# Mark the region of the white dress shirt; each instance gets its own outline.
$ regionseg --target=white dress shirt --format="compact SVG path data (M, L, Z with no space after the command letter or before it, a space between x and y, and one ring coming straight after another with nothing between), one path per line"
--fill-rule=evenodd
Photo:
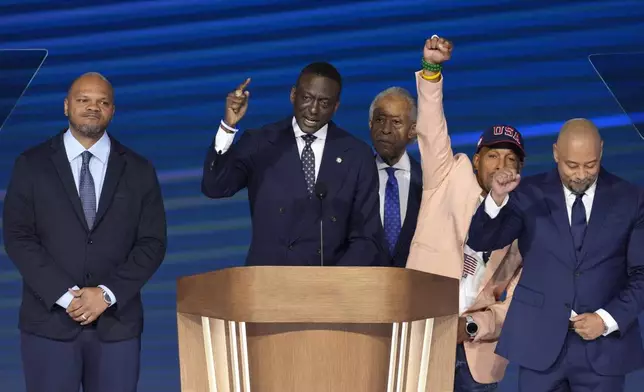
M602 334L605 336L619 330L619 326L612 316L606 311L601 308L594 312L601 317L606 327L606 331ZM589 222L597 184L596 181L587 189L582 199L586 213L586 221ZM501 210L507 203L510 196L506 196L500 208L489 195L485 201L485 212L493 219L497 217ZM571 219L572 207L577 197L566 187L562 185L563 187L569 224L571 224ZM573 310L571 310L571 318L578 314Z
M222 154L226 152L230 147L238 130L227 125L222 121L215 138L215 143L214 148L217 153ZM311 145L315 158L315 178L317 179L319 172L328 130L328 124L326 124L313 134L316 138ZM292 126L295 136L300 157L304 148L306 143L302 137L305 133L300 128L294 116L292 122Z
M411 163L406 151L398 162L392 166L397 169L394 174L396 179L397 179L399 191L399 200L401 223L401 229L405 220L407 209L411 177ZM376 155L376 160L379 176L380 215L382 223L384 227L384 209L386 189L386 185L389 177L386 169L390 167L387 163L385 163L379 155Z
M476 266L474 272L461 277L459 288L459 315L461 315L474 304L478 295L479 289L486 270L486 264L483 259L483 252L476 252L469 247L466 239L464 249L464 257L469 257L476 260ZM483 202L484 198L480 195L478 205Z
M111 148L111 141L106 132L102 137L92 146L88 150L93 156L89 162L89 169L94 181L96 197L96 204L97 210L99 202L106 171L109 156ZM86 149L75 139L70 130L66 131L63 137L64 146L70 165L77 191L79 191L80 181L80 175L82 164L82 154ZM66 292L55 302L60 306L66 309L73 299L72 293ZM97 286L106 291L112 302L110 306L116 303L116 299L113 293L106 286L101 285ZM73 289L78 290L79 286L74 286Z

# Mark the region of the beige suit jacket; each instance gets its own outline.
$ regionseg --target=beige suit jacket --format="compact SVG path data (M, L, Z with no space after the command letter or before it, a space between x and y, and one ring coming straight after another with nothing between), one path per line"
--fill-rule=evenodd
M416 73L416 80L418 95L418 112L417 129L423 177L423 195L416 229L407 263L407 268L461 279L464 260L464 246L472 217L477 207L482 190L477 181L470 159L464 154L453 154L443 109L443 80L435 83L424 80ZM521 272L521 258L515 243L510 247L491 253L476 302L465 312L471 315L479 326L479 331L475 340L464 344L470 371L474 379L480 383L495 383L503 378L508 361L494 353L496 345L513 293ZM500 301L500 297L507 287L507 295L505 301Z

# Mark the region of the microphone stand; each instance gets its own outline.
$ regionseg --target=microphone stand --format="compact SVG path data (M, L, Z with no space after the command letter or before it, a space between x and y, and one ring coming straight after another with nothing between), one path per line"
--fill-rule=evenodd
M320 204L320 266L324 266L324 252L323 229L323 223L324 219L323 212L323 201L327 194L327 189L326 184L322 183L316 183L314 192L319 200Z

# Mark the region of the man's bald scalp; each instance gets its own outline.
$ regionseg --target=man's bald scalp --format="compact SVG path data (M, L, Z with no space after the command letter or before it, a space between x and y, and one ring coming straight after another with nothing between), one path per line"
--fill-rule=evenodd
M97 78L105 82L108 86L110 90L112 97L114 96L114 90L112 85L108 79L104 76L101 74L97 72L88 72L81 75L74 80L70 86L68 90L68 97L69 97L72 91L76 84L77 84L83 80L89 78Z
M584 118L575 118L565 122L560 131L557 140L558 147L564 143L568 143L574 140L585 139L589 139L601 144L602 140L597 127L592 121Z

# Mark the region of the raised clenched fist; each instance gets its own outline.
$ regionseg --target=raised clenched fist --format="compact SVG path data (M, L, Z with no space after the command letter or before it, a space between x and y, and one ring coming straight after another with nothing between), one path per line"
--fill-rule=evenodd
M506 196L517 187L520 181L520 175L514 170L507 168L499 170L492 177L491 196L494 200L499 207L503 202Z
M227 125L234 128L238 122L242 119L246 112L248 107L249 92L246 88L252 79L248 78L234 90L229 93L226 98L226 103L224 121Z
M441 64L446 61L450 59L453 48L453 44L448 40L435 35L431 38L426 40L425 45L423 51L423 57L426 62L433 64Z

